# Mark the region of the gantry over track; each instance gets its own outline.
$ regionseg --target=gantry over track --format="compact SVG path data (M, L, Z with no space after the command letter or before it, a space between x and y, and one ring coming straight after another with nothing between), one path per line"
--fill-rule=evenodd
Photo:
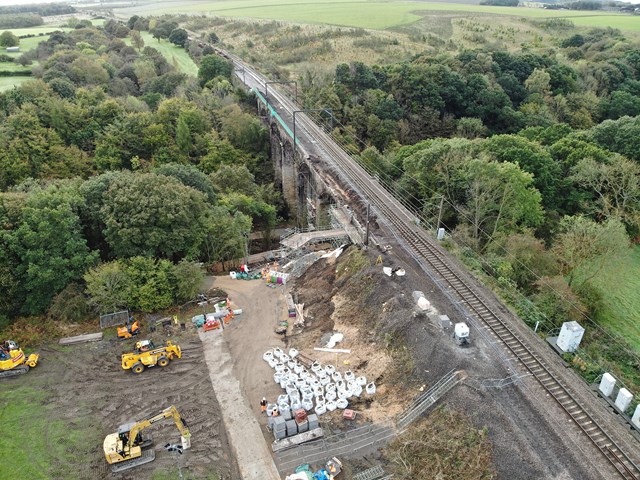
M640 480L640 468L637 460L624 451L572 392L535 350L508 322L490 308L487 301L464 278L445 252L439 248L421 227L416 224L416 218L370 174L343 150L315 123L306 115L302 114L297 117L298 134L296 140L304 138L313 139L312 145L326 156L330 158L349 184L371 203L381 219L386 220L395 233L408 247L412 253L426 262L439 284L449 287L448 292L455 300L464 304L469 312L490 329L504 344L519 362L558 404L612 465L624 480ZM235 56L226 54L243 73L245 83L250 87L259 89L267 80ZM270 99L275 99L290 116L301 108L274 88L270 93ZM281 117L285 113L280 109Z

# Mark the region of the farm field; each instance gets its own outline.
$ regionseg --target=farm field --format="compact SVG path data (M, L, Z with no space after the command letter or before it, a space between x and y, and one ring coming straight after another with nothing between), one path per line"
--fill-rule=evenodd
M197 76L198 71L198 67L189 56L187 52L184 48L178 47L166 40L163 40L159 42L148 32L142 31L141 35L146 46L152 47L159 51L167 60L172 65L176 66L177 69L188 75ZM127 44L131 45L131 39L129 38L124 39Z
M599 319L600 324L626 338L636 351L640 353L640 275L640 246L635 246L627 255L609 262L596 278L591 281L603 296L604 307Z
M28 76L14 76L12 77L0 77L0 92L4 91L9 90L15 86L19 85L24 82L33 78L34 77Z
M505 15L528 18L566 18L571 20L578 19L578 24L586 26L609 26L622 29L640 31L640 22L636 17L621 14L617 15L609 12L547 10L532 8L497 7L455 3L434 2L430 3L398 2L375 2L346 0L327 3L309 3L296 0L285 0L274 2L263 0L231 0L222 2L192 3L157 2L118 10L122 14L126 14L195 13L200 12L225 17L268 19L317 24L325 24L376 29L385 29L410 24L420 19L424 14L436 12Z

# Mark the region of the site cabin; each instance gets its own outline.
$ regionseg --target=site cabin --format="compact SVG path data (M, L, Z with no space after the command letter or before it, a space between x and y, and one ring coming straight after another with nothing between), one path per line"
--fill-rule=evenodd
M6 52L18 52L20 51L20 47L18 46L14 46L12 47L6 47Z

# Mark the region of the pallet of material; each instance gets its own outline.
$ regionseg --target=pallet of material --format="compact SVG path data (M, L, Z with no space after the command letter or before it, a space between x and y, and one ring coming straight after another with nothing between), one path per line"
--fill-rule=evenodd
M59 345L69 345L81 343L91 342L98 341L102 340L103 336L102 332L99 333L87 334L70 337L66 337L59 340Z
M323 436L323 429L319 427L312 430L289 437L272 443L272 451L275 452L289 448L307 442L319 439Z

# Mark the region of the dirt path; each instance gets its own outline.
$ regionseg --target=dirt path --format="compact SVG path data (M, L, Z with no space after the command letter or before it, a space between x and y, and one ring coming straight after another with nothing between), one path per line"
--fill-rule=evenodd
M233 303L243 310L224 331L201 332L200 337L203 343L211 377L231 443L234 449L243 479L279 479L267 441L271 440L263 427L267 419L259 413L259 401L265 395L269 401L274 401L276 396L282 393L279 385L269 380L274 373L262 358L264 351L275 346L283 346L282 339L272 331L279 318L286 317L281 287L274 289L269 288L261 281L246 281L234 280L228 277L213 277L209 286L225 290ZM255 441L264 437L266 442Z

